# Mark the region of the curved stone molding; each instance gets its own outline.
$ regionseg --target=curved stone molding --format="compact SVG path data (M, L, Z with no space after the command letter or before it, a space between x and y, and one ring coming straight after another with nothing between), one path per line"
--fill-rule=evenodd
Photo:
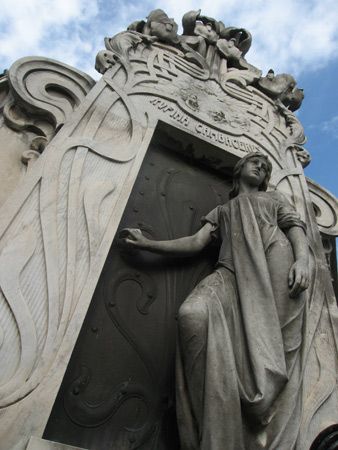
M320 433L312 444L310 450L333 450L338 447L338 424L333 424L327 428Z
M37 333L32 315L24 295L21 288L20 277L26 264L28 263L36 249L36 236L32 228L28 228L12 240L8 242L3 249L0 256L0 283L2 292L6 299L14 319L20 343L18 348L12 347L13 354L19 352L18 363L14 373L11 373L7 380L2 379L2 384L0 388L0 405L5 405L11 403L7 399L11 394L19 389L29 378L35 365L38 351ZM9 332L7 323L7 327L5 338L7 338Z
M7 73L5 74L1 74L0 77L0 108L4 108L3 107L10 99L10 91L8 83L8 78Z
M40 206L33 214L25 209L25 222L41 223L41 231L37 233L28 225L18 236L7 240L0 256L0 285L5 301L9 306L15 320L10 331L8 321L5 337L17 332L20 345L16 348L12 347L12 358L19 361L14 372L7 375L8 381L1 380L0 395L0 407L5 407L21 399L35 389L49 369L55 357L55 353L61 343L80 294L82 287L90 269L90 264L100 246L107 223L112 211L112 206L102 209L103 201L112 194L116 184L105 175L103 179L84 181L83 190L77 180L86 172L88 177L88 157L90 153L97 155L97 150L93 153L90 148L79 147L66 149L58 167L54 166L54 170L61 175L58 181L43 179L35 196ZM35 283L46 285L47 299L35 294ZM55 209L56 205L64 211L60 217ZM109 170L109 162L105 157L107 167L105 171ZM68 191L68 199L62 195ZM26 284L29 279L33 280L31 284ZM36 242L39 238L38 249ZM41 267L35 265L43 263ZM43 256L43 261L38 255Z
M71 117L78 106L95 84L95 82L91 77L76 69L48 58L28 57L16 61L5 76L0 79L0 142L2 165L0 172L0 178L5 181L0 197L0 206L4 203L10 194L22 180L27 171L31 169L48 143L50 143L60 129Z
M25 112L31 115L49 120L53 125L56 128L65 123L72 113L75 106L79 104L94 85L95 81L88 75L74 68L60 62L51 59L40 57L27 57L18 60L11 66L8 76L9 85L16 104Z
M316 218L320 231L326 235L334 236L338 237L338 199L332 194L324 188L306 176L306 180L309 187L310 194L314 209Z
M112 80L103 81L97 94L83 105L74 129L63 128L49 144L45 136L37 136L32 140L31 149L23 154L24 162L29 165L43 152L43 164L36 165L23 184L28 184L23 195L18 191L14 209L19 208L13 219L3 216L4 222L0 264L3 268L0 281L2 291L1 308L8 316L5 326L1 326L3 344L0 351L5 352L8 363L1 373L0 406L4 408L25 398L37 388L50 369L66 333L84 286L93 267L117 199L121 192L115 192L117 182L121 188L130 168L124 165L133 160L144 137L138 113L130 99ZM30 58L24 58L12 66L12 83L21 99L20 108L26 107L30 102L30 111L36 115L44 114L53 121L55 126L60 126L62 121L68 121L76 105L85 99L85 95L92 85L91 79L78 72L74 82L71 78L71 70L65 74L66 81L62 80L60 70L69 67L42 59L41 63L32 67ZM48 86L57 89L57 81L67 96L52 105ZM13 122L17 130L25 129L26 125L22 119L22 123ZM17 252L24 258L21 264L13 258ZM10 335L13 341L11 354L7 354ZM77 134L76 127L82 120L82 132ZM40 87L34 86L35 77L40 81ZM15 266L15 271L8 261L9 255ZM17 100L8 106L17 108ZM51 66L55 69L53 74L47 70Z

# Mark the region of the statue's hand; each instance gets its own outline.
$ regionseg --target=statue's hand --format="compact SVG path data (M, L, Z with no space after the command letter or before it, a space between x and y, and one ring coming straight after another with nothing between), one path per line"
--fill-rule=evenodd
M288 281L290 289L290 297L295 297L303 291L307 289L309 285L309 277L308 264L304 260L300 259L295 261L290 270L289 275Z
M144 237L141 231L142 230L136 229L126 228L121 230L119 234L119 238L125 243L132 246L137 247L144 248L148 239Z

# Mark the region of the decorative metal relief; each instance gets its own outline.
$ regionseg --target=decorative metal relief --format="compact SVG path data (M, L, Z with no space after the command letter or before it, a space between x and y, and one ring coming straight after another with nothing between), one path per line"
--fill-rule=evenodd
M175 318L180 304L197 283L213 269L213 253L181 261L151 255L121 247L116 238L107 259L88 314L46 430L45 437L54 440L59 433L59 439L74 445L88 446L85 429L91 428L91 440L99 448L107 445L107 438L117 446L132 448L150 448L154 441L159 448L174 448L178 445L175 421L174 371L176 322ZM229 183L218 175L214 175L203 168L193 167L169 149L153 144L147 153L120 226L129 225L142 228L145 234L155 239L172 238L192 233L199 227L200 217L208 211L210 204L215 205L225 200ZM63 424L62 437L54 426L58 422ZM78 428L74 424L81 426L84 433L77 433ZM181 220L175 220L178 213ZM167 429L171 436L165 435Z

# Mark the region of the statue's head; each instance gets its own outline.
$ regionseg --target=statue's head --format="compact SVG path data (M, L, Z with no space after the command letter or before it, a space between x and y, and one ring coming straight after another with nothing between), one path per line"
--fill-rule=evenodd
M273 70L270 69L266 77L261 77L258 81L258 85L261 90L272 98L278 99L287 107L293 112L300 108L301 105L304 98L304 91L296 87L297 81L296 83L295 78L288 74L283 74L275 75Z
M272 165L270 161L267 156L260 152L256 152L254 153L250 153L245 156L238 161L234 168L233 175L233 186L229 194L229 199L233 198L237 196L239 192L239 181L241 176L241 172L243 168L247 161L253 158L263 158L267 165L266 175L263 181L258 190L263 191L267 190L272 171Z
M182 20L183 30L183 34L192 36L194 35L203 37L205 41L209 44L215 44L219 37L220 26L220 22L216 21L215 19L200 15L201 11L200 9L196 11L190 11L183 16Z
M305 95L303 89L300 89L296 87L294 87L282 95L280 99L284 105L285 106L290 110L293 112L300 108L301 105Z
M177 34L178 26L174 20L174 19L168 17L168 16L164 11L160 9L152 10L147 18L146 29L144 30L145 34L149 34L157 37L160 41L173 44L177 43L180 40Z

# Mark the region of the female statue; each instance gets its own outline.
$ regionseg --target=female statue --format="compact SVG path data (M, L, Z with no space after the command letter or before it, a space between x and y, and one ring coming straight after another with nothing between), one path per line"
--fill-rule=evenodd
M278 191L266 192L272 168L267 156L254 152L242 158L235 166L233 184L229 202L216 208L202 219L202 228L194 235L170 241L154 241L146 239L138 229L124 229L120 235L126 243L147 251L177 255L190 255L200 251L214 239L220 242L220 253L215 272L199 283L182 305L179 312L177 361L176 368L177 415L182 450L209 450L280 449L291 450L296 444L301 412L302 344L303 344L305 299L302 293L308 286L308 246L304 224L291 204Z

